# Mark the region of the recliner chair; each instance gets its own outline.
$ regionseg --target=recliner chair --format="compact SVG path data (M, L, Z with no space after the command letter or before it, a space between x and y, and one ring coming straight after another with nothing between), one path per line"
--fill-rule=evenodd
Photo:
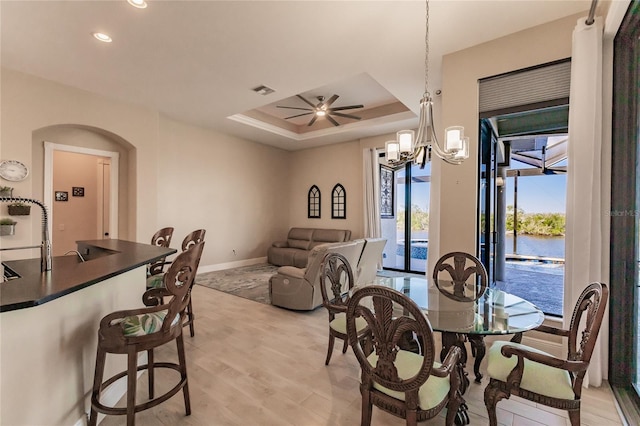
M283 266L278 269L277 273L269 279L269 288L271 304L294 310L312 310L322 305L322 296L320 288L320 265L325 254L329 252L339 253L346 257L351 265L357 265L365 240L358 240L349 242L324 244L314 247L311 251L306 268L299 268L291 266Z

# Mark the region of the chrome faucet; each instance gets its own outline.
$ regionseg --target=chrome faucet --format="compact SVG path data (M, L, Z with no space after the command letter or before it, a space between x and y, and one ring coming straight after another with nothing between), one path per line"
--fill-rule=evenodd
M64 254L65 256L69 254L73 253L77 255L81 261L81 262L85 262L86 261L82 255L81 255L79 251L75 250L69 250Z
M40 207L42 211L42 242L40 246L32 246L1 249L0 250L14 250L40 247L41 253L41 272L50 271L52 268L51 243L49 238L48 223L48 215L46 207L43 203L37 200L33 199L18 197L0 197L0 202L18 202L34 204Z

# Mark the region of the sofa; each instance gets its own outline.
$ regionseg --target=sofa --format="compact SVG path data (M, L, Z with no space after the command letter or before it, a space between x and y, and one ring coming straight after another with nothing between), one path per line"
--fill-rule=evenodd
M298 228L294 227L289 230L286 241L276 241L268 248L267 259L268 263L278 266L292 266L300 268L306 267L310 251L315 247L323 244L349 241L351 237L351 230L311 228Z
M345 256L352 267L356 284L364 284L372 282L376 275L386 240L382 239L360 239L347 242L322 244L314 247L310 252L307 265L304 269L293 266L281 266L269 281L269 290L271 303L276 306L294 310L312 310L322 305L322 296L320 288L320 267L325 254L332 252L339 253Z

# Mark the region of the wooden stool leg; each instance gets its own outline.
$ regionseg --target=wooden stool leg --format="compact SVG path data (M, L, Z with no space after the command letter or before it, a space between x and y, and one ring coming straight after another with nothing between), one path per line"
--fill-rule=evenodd
M183 336L181 332L180 334L176 339L178 356L181 369L181 377L184 382L183 391L184 400L185 404L185 410L187 416L191 414L190 400L188 384L187 370L185 354Z
M187 306L186 310L186 314L189 322L190 336L194 337L195 333L194 326L194 317L192 303L191 299L190 299Z
M127 359L128 357L127 380L127 426L135 426L135 413L137 370L137 353L134 347L128 349Z
M153 349L149 349L147 352L148 364L148 383L149 399L153 399L154 397L154 355Z
M97 416L98 414L94 407L94 400L96 403L99 401L105 364L106 355L105 351L101 350L99 344L98 345L96 360L96 365L94 375L94 381L92 390L91 401L91 406L89 422L89 426L97 426Z

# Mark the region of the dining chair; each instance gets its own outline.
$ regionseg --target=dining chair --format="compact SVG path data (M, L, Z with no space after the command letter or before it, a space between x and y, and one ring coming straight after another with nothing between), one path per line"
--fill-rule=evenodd
M165 401L182 389L186 415L190 415L191 411L182 328L186 307L190 299L190 287L195 277L204 245L203 241L190 249L179 254L164 276L164 287L149 289L143 297L146 307L134 309L117 311L103 317L99 324L96 363L91 397L90 426L96 426L98 413L113 415L126 415L128 426L135 425L135 413L151 408ZM127 387L126 396L126 406L107 406L100 400L104 390L121 378L126 378ZM161 395L156 397L154 387L155 369L166 368L178 371L180 378L176 384ZM112 376L103 382L106 358L107 354L123 354L127 356L127 369ZM154 348L176 340L178 363L162 362L154 363ZM137 371L147 371L149 400L136 405ZM147 363L138 367L138 352L147 351Z
M328 348L325 365L329 364L334 348L335 338L340 339L344 341L342 353L346 353L348 346L348 340L346 326L346 311L349 293L353 288L355 284L354 275L350 264L345 255L335 252L330 252L324 255L320 268L320 286L323 302L323 306L327 309L329 316L329 339ZM356 324L357 336L360 336L366 332L366 322L362 319L358 319Z
M181 246L181 251L183 252L188 250L197 244L203 241L206 233L206 229L200 229L190 232L183 240ZM194 337L195 334L194 323L195 316L193 310L191 298L187 307L185 320L183 326L189 326L190 330L190 336ZM146 283L147 290L151 288L162 287L164 282L164 273L162 272L149 276ZM173 261L168 261L166 259L162 262L166 265L170 265ZM195 278L189 291L191 292L193 284L195 284Z
M433 273L433 281L437 288L446 296L456 301L463 302L474 302L483 295L487 287L487 273L485 267L478 258L468 253L462 252L451 252L442 256L436 263ZM443 277L445 271L449 276Z
M435 360L435 344L433 332L429 321L415 302L401 292L380 285L368 285L356 289L348 301L346 314L348 339L361 368L361 379L360 390L362 397L361 426L371 425L373 405L405 420L409 426L436 416L447 407L446 425L468 424L468 417L460 409L464 401L460 388L460 348L453 346L441 364ZM405 333L413 333L422 346L420 353L401 349ZM366 322L371 335L366 339L359 339L357 323L360 319ZM365 341L369 339L373 350L369 350Z
M493 343L489 352L487 369L491 382L485 387L484 398L491 426L497 426L496 404L502 399L515 395L542 405L568 411L570 423L574 426L579 426L582 384L589 365L608 301L608 288L606 284L595 282L586 287L577 300L571 319L569 330L543 325L533 330L567 338L568 349L566 358L559 358L526 345L503 341Z
M174 230L174 227L164 227L159 230L152 236L151 243L152 245L160 247L169 248ZM166 256L152 263L148 267L147 276L151 276L162 273L166 265Z
M485 292L488 284L487 273L485 267L478 258L469 253L456 251L445 254L436 262L433 273L433 283L444 296L456 302L464 303L475 303ZM475 359L474 366L475 382L480 384L482 377L480 370L480 364L485 355L486 349L483 336L478 334L442 332L442 343L441 358L445 356L449 348L453 345L460 347L462 354L461 362L466 365L468 357L465 342L469 342L471 347L472 355ZM463 380L463 390L468 387L469 381L465 372Z

